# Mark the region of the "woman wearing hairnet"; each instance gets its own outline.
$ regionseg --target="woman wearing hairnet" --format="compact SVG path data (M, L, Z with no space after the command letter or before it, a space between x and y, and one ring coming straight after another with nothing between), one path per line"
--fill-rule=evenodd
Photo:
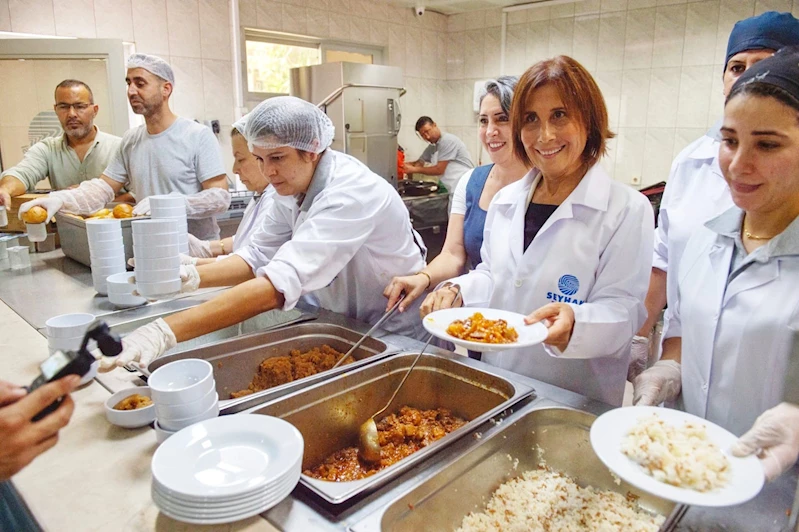
M104 359L100 366L105 370L131 362L144 366L180 342L232 325L271 309L291 310L302 296L312 294L323 308L372 324L382 316L386 306L381 290L393 277L420 270L425 264L425 250L411 226L408 211L391 185L356 159L329 149L335 130L329 118L314 105L294 97L275 97L261 103L249 115L244 135L264 174L276 191L273 201L251 243L226 259L202 266L183 266L186 289L236 285L211 301L141 327L123 339L124 351L117 359ZM423 332L416 312L407 312L386 322L386 330L421 338Z
M200 265L210 263L248 245L252 236L259 228L262 217L268 210L274 190L269 184L268 178L262 174L255 156L250 152L247 142L244 136L247 114L235 123L231 133L231 145L234 159L233 172L238 175L248 190L255 193L245 209L240 223L234 236L214 241L200 240L189 233L189 256L181 255L182 264Z
M646 367L649 350L649 336L666 304L666 277L670 264L678 264L688 238L708 220L730 208L733 204L729 189L719 169L719 123L702 137L685 148L674 160L660 207L649 290L646 299L648 318L633 340L628 380L632 382ZM729 37L723 76L723 92L726 98L737 79L749 68L759 61L770 56L780 48L799 44L799 21L790 14L771 11L737 22Z
M734 205L698 228L687 242L679 263L672 263L668 277L669 326L664 336L662 360L637 378L633 401L639 405L654 405L679 398L686 411L712 421L742 437L732 451L740 456L761 450L766 476L771 480L793 465L799 454L799 407L782 403L787 365L793 348L795 331L799 330L799 48L784 49L750 68L735 84L726 100L718 159L721 173L729 187Z

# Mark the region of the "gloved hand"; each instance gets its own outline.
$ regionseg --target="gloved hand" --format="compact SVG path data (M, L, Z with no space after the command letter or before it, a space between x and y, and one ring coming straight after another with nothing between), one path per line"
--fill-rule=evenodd
M667 401L673 401L678 397L681 390L681 366L678 362L671 360L661 360L639 375L633 382L634 390L633 404L641 406L655 406Z
M200 275L196 266L190 265L180 265L181 293L184 293L196 291L199 287L200 283Z
M137 201L136 205L134 206L133 213L134 216L149 216L151 213L149 198L148 196L140 201Z
M627 376L627 380L632 383L646 368L648 359L650 343L648 337L640 336L637 335L633 337L631 345L631 353Z
M162 355L177 344L175 335L163 319L160 318L137 329L122 339L123 349L122 353L115 357L109 357L103 356L100 360L99 372L106 372L135 362L141 368L145 368L155 359Z
M739 439L731 450L733 456L741 457L756 453L760 460L768 481L772 481L793 466L799 456L799 407L788 403L782 403L766 411L757 418L752 428Z
M24 203L20 206L18 216L21 221L23 218L23 214L35 206L39 206L43 208L47 211L47 219L45 223L48 223L64 205L64 201L54 194L48 194L47 196L29 201Z
M181 253L179 256L180 256L180 264L183 265L189 265L196 266L198 261L198 258Z
M188 238L189 255L193 257L202 258L213 258L213 253L211 249L211 245L209 241L201 240L189 233Z

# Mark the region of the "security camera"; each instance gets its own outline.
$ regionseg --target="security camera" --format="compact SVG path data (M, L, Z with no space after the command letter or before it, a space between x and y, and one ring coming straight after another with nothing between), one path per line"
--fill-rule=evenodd
M416 6L414 9L415 14L417 17L421 17L424 15L425 11L425 6Z

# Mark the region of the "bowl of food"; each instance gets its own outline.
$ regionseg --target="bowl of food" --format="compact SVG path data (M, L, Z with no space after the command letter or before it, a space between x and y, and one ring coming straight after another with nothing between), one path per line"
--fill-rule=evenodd
M146 385L123 390L112 395L105 403L105 411L106 417L110 423L125 428L138 428L154 423L156 416L155 408L151 398L151 390Z

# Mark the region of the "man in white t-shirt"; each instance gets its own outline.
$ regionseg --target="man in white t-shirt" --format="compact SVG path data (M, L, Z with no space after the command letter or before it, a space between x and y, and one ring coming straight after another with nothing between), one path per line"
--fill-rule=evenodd
M124 185L138 200L133 214L149 215L149 196L177 192L184 194L186 201L189 232L202 240L219 239L219 229L214 216L226 211L231 200L218 143L212 132L204 126L176 115L171 111L168 102L174 87L174 75L170 66L161 58L144 54L134 54L128 61L126 78L128 98L133 112L144 116L146 124L130 130L124 135L119 150L99 178L83 182L77 189L54 192L43 198L25 203L20 209L20 215L35 205L45 206L51 218L59 209L78 214L90 214L104 207Z
M463 174L474 167L465 144L455 135L448 133L443 133L432 119L426 115L417 119L416 130L422 138L430 144L424 151L418 160L404 165L404 172L409 173L416 173L437 176L449 192L454 193L458 182ZM425 162L432 165L426 167Z

